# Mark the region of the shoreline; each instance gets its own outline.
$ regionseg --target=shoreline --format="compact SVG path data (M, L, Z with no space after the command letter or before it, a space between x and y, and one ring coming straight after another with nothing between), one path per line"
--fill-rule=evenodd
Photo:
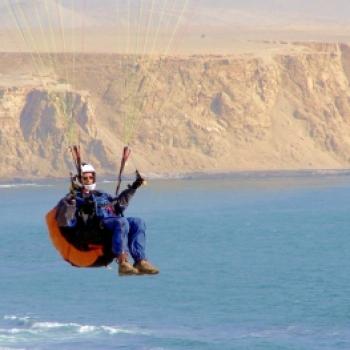
M222 180L229 179L252 178L276 178L299 177L315 177L338 176L350 176L350 169L302 169L300 170L248 170L224 172L202 172L180 173L173 174L161 173L145 173L143 174L146 180ZM29 178L23 177L4 178L0 180L0 185L5 186L7 185L38 186L49 183L52 184L57 183L68 182L70 177L40 177L36 178L30 177ZM107 175L99 176L98 182L103 183L112 183L117 181L116 176ZM123 181L132 181L135 176L128 174L123 177Z

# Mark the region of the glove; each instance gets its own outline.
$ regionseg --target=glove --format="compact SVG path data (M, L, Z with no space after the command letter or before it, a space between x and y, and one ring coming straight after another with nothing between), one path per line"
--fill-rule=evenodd
M75 205L76 204L76 200L74 195L72 194L70 194L70 195L66 197L66 203L71 206L71 205Z
M145 179L141 176L139 172L136 169L136 178L134 182L130 185L129 184L129 188L131 188L135 190L137 189L145 183Z
M78 191L81 190L81 185L79 184L76 176L71 176L71 182L69 190L70 190L70 194L71 198L75 199L77 190Z
M71 190L69 194L66 195L65 199L66 205L67 203L70 207L71 206L76 204L76 192Z

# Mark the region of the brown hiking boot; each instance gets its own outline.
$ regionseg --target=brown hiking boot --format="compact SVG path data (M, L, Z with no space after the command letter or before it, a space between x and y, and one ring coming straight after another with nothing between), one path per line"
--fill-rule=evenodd
M159 270L146 260L141 260L134 264L134 266L139 272L139 274L151 274L151 275L160 273L159 272Z
M138 275L139 273L139 271L135 268L127 261L122 261L124 262L120 262L119 265L118 274L121 276L134 275Z
M116 259L119 266L118 273L120 276L135 275L139 274L139 271L131 265L128 261L128 255L126 252L122 252L122 253L118 255Z

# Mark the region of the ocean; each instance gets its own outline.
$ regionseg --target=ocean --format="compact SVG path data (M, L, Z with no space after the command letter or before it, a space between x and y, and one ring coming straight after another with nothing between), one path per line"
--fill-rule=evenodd
M218 350L241 349L256 350L301 350L350 349L350 174L327 174L283 173L278 175L268 174L249 174L212 179L154 180L138 191L127 212L127 216L139 216L145 219L147 226L147 257L162 270L158 276L141 276L119 277L114 263L108 268L77 269L62 260L50 241L44 219L45 215L67 191L68 184L60 182L34 184L0 185L1 240L0 251L0 349L61 349L99 349L182 350L189 349ZM101 183L100 189L113 192L114 183Z

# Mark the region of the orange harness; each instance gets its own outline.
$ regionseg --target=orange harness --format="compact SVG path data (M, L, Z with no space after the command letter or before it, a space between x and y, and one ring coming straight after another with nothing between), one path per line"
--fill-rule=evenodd
M113 256L106 256L103 245L89 245L89 250L85 251L79 250L75 246L68 242L60 230L56 220L56 207L49 211L46 216L46 220L51 240L53 244L63 258L74 266L81 267L93 267L106 266L113 260Z

